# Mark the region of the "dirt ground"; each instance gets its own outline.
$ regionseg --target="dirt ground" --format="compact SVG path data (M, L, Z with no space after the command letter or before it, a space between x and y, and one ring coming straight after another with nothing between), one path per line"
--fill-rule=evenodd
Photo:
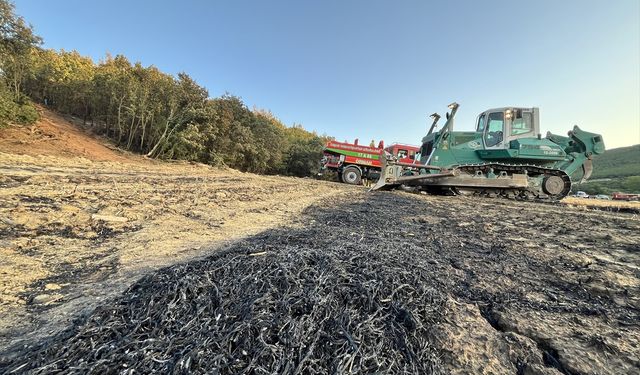
M52 347L66 347L67 340L83 340L73 332L92 326L91 311L116 313L109 307L151 288L144 275L190 275L195 278L212 273L213 257L224 249L232 254L248 254L259 245L263 256L247 257L246 265L256 273L271 262L297 267L296 254L326 257L334 274L366 276L366 288L397 272L400 278L380 290L393 290L391 297L370 291L380 306L390 302L419 309L409 303L410 295L397 292L413 282L433 291L424 303L431 317L417 327L420 343L430 348L432 367L453 374L632 374L640 370L640 218L635 207L596 209L577 199L555 204L419 195L400 192L368 193L361 188L304 179L259 176L194 164L153 162L98 146L81 157L70 157L57 146L42 157L17 146L30 143L29 132L11 140L0 131L0 150L11 144L11 153L0 153L0 365L0 370L22 369L23 354L54 336ZM71 326L71 332L56 339L55 334ZM388 269L376 276L375 265ZM74 142L87 135L81 132L72 137ZM362 341L355 330L350 340ZM42 366L51 358L42 355ZM164 283L155 292L163 293Z
M190 163L168 163L151 160L117 150L113 145L84 131L78 118L64 117L40 107L41 119L34 126L0 128L0 279L0 350L21 340L35 338L57 331L75 317L95 307L98 302L123 290L145 272L208 254L211 248L220 248L240 238L288 223L310 204L352 190L344 186L305 179L260 176Z
M96 302L122 290L147 271L206 254L211 247L219 247L240 238L271 228L287 224L309 205L325 198L331 198L350 190L340 185L294 178L266 177L190 164L94 162L90 160L19 156L0 153L0 317L0 346L4 347L32 333L34 327L49 326L55 330L60 322L94 306Z
M358 268L377 279L375 272L364 267L380 264L380 278L386 265L409 277L419 277L420 284L431 288L447 303L437 309L435 324L421 325L421 335L438 354L442 373L463 374L489 373L544 374L632 374L640 367L640 219L634 214L605 212L538 203L492 200L488 202L468 198L421 196L398 192L367 193L363 191L351 191L348 197L321 199L284 228L262 231L255 237L248 237L227 247L236 254L248 254L257 247L282 258L281 265L307 251L323 254L339 267L338 274L360 262ZM84 300L82 305L90 308L103 303L102 313L115 314L117 309L102 299L134 278L122 279L123 270L131 266L129 249L136 232L122 231L105 247L121 255L117 261L108 256L85 259L83 270L71 281L68 275L47 281L33 281L27 289L40 286L38 291L24 296L46 293L46 282L56 282L62 286L60 300L52 300L48 306L34 305L33 297L26 297L21 319L37 316L55 319L62 311L71 318L79 313L68 307L88 295L101 301ZM181 277L202 278L214 270L205 262L189 265L188 269L159 271L158 280L166 280L163 274L185 274L171 279L178 283ZM144 294L151 286L136 286L120 299ZM254 270L261 269L261 257L256 257L245 265ZM106 263L109 269L89 271L87 267ZM390 290L403 289L403 282L385 286ZM205 232L190 231L189 238L201 237ZM96 289L96 278L110 281ZM380 302L388 302L388 293L378 297ZM365 339L354 334L357 343ZM220 251L211 246L208 253ZM69 348L64 340L57 344Z
M71 116L64 116L49 110L41 106L37 106L41 119L31 126L11 126L0 129L0 152L14 154L37 156L44 155L75 158L80 157L95 161L119 161L131 163L137 163L143 159L118 150L105 139L91 135L85 129L91 127L83 124L82 120Z

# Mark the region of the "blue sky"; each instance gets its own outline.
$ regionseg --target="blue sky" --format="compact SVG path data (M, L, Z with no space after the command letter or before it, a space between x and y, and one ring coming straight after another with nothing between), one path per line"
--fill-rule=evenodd
M596 1L592 0L538 1L247 1L88 1L74 0L38 1L15 0L17 12L33 25L37 33L44 38L46 48L74 50L98 60L107 53L126 55L130 60L156 66L167 73L187 72L214 96L227 92L242 97L248 106L269 109L287 124L300 123L306 128L344 140L357 138L367 143L372 139L418 144L426 131L428 115L436 111L443 115L452 100L461 104L455 128L470 131L478 113L488 108L510 106L541 107L541 129L563 135L575 124L586 130L603 134L608 149L640 143L640 0Z

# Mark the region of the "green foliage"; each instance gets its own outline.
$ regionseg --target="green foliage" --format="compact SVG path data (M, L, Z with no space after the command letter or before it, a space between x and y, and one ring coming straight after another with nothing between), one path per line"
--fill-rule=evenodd
M614 178L602 180L591 181L581 184L576 184L573 190L575 191L580 190L584 191L589 194L605 194L609 195L615 192L622 192L627 193L640 194L640 176L625 176L627 177Z
M0 43L2 78L0 82L0 124L7 122L30 123L37 119L38 114L30 101L24 100L25 94L35 101L61 112L81 117L97 131L110 138L121 147L155 158L191 160L215 165L222 164L245 171L260 173L276 173L303 176L314 174L317 169L325 139L296 126L289 128L268 111L248 109L239 97L227 95L217 98L209 98L208 92L184 72L174 76L162 72L153 66L145 67L138 63L133 64L124 56L108 56L98 63L76 52L45 50L38 47L40 40L19 16L14 15L12 3L0 0Z
M92 123L95 131L104 133L122 147L156 158L191 160L216 165L225 165L245 171L258 173L310 175L316 171L324 140L300 127L288 128L270 112L262 110L250 110L239 97L228 94L218 98L208 98L208 92L184 72L175 77L161 72L156 68L132 64L123 56L109 57L97 64L75 52L40 50L34 54L34 74L28 82L29 95L59 111L79 116Z
M0 128L5 126L14 121L16 115L17 109L17 105L13 99L12 95L8 91L6 87L2 81L0 81Z
M32 124L38 120L40 116L33 104L29 101L22 104L18 104L16 113L14 117L14 121L19 124L25 125Z
M600 155L596 155L593 160L594 168L592 179L611 178L616 178L628 176L640 176L640 144L634 146L618 148L606 151Z
M594 171L589 181L585 183L576 185L573 190L582 190L589 194L611 194L614 192L620 192L640 194L640 145L635 145L605 151L605 153L595 156L593 161L594 167Z
M10 123L27 124L35 122L39 116L33 104L24 96L22 86L32 71L32 53L40 42L40 38L34 34L32 28L27 25L23 19L15 14L13 4L5 0L0 0L0 128Z
M635 194L639 194L640 192L640 176L629 176L624 179L622 183L622 187L624 192L634 193Z
M9 92L3 82L0 82L0 128L12 123L21 124L31 124L39 119L39 114L27 96L21 95L15 98L13 94Z
M32 28L25 22L23 18L16 15L14 5L10 2L6 0L0 0L0 50L3 54L4 58L28 53L32 47L41 43L41 38L34 34Z
M288 144L284 158L284 173L289 175L302 176L308 176L317 172L322 154L323 148L327 140L326 136L322 138L313 133L306 132L301 126L295 126L290 128L286 129L286 136Z
M0 95L0 128L12 123L24 125L32 124L39 119L39 114L34 106L29 102L23 104L19 104L7 97Z
M166 154L167 157L176 159L194 161L200 161L200 156L204 150L203 140L204 136L195 124L190 124L178 133L168 142L171 146Z

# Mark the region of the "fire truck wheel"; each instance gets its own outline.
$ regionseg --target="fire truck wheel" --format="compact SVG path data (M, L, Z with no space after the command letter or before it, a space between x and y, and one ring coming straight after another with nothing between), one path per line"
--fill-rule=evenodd
M348 167L343 169L342 175L342 179L344 183L355 185L359 185L361 182L361 173L359 169L355 167Z

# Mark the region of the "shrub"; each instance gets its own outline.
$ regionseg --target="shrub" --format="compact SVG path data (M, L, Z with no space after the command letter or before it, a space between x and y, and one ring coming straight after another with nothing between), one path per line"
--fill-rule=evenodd
M4 93L0 91L0 128L7 125L14 120L17 110L17 106L15 102L8 95L4 95Z
M17 105L17 111L14 117L14 120L16 123L25 125L32 124L37 121L40 117L38 112L32 103L28 102L30 103L20 104L22 105Z

